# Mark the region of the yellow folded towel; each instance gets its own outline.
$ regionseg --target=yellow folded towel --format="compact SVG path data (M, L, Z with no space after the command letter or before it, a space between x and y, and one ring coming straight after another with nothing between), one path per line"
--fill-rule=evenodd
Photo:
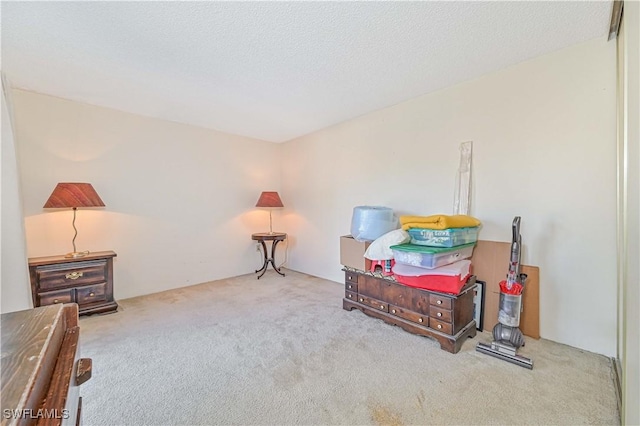
M400 221L403 230L407 230L410 228L434 229L439 230L453 228L476 227L481 225L481 222L477 219L471 216L465 215L454 215L450 216L446 215L433 215L431 216L400 216Z

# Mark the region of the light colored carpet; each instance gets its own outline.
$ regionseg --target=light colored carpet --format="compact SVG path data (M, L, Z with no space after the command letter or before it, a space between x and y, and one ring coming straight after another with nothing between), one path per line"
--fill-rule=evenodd
M352 425L467 424L615 424L619 422L609 360L603 356L548 341L529 339L520 354L534 358L533 371L476 352L477 341L491 341L487 332L467 341L456 356L446 352L433 340L411 334L355 310L350 312L341 309L344 285L290 271L284 279L270 270L259 282L253 274L121 301L119 313L81 318L82 355L93 359L93 378L81 387L84 425L209 425L220 424L265 425L299 424L310 425L348 424Z

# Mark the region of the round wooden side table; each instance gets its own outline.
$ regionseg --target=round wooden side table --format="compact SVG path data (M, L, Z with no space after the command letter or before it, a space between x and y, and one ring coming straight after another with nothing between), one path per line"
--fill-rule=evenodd
M280 275L285 276L275 264L274 256L276 247L279 242L284 241L287 237L286 233L273 232L275 233L256 233L252 234L252 239L261 243L263 249L264 259L264 263L262 267L254 272L260 274L256 279L260 279L265 273L270 262L275 271ZM271 254L269 258L267 248L265 241L272 241L271 250Z

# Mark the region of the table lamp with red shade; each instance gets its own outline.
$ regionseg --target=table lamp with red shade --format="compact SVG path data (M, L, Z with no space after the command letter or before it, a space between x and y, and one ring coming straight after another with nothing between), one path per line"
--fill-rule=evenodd
M77 236L77 230L75 224L77 207L104 207L105 205L91 184L87 183L58 183L51 195L43 207L46 208L73 208L73 218L72 225L75 232L72 242L73 248L73 252L65 254L66 258L75 258L82 257L90 253L88 251L78 252L76 249L75 240Z
M278 194L278 192L274 191L266 191L262 192L256 204L256 207L267 208L269 209L270 219L270 229L269 234L274 234L272 230L272 212L273 208L282 208L283 204Z

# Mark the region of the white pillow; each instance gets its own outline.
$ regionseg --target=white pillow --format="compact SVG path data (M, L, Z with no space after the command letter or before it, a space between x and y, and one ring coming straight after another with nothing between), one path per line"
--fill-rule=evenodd
M393 259L393 253L389 246L411 242L411 237L407 232L401 229L396 229L385 234L376 239L372 242L364 253L364 257L371 260L386 260Z

